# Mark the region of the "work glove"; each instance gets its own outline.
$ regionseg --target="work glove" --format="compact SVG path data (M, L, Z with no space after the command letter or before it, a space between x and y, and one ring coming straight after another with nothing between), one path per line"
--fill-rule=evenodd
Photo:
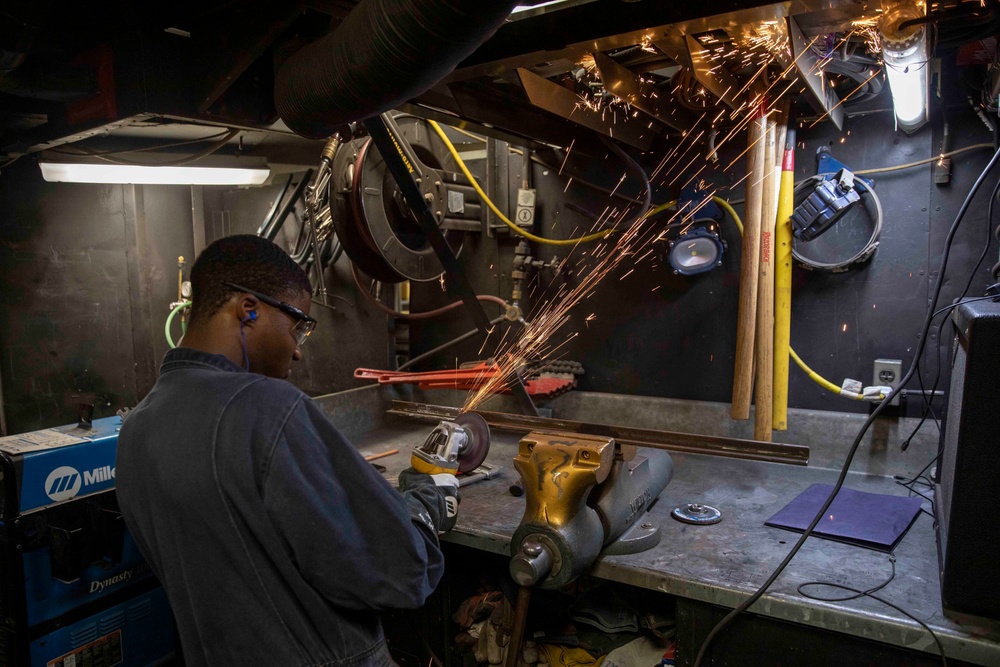
M412 468L407 468L401 472L398 479L399 487L410 509L411 516L437 533L443 533L452 529L457 521L458 506L460 501L458 479L453 475L445 473L431 475L418 472Z

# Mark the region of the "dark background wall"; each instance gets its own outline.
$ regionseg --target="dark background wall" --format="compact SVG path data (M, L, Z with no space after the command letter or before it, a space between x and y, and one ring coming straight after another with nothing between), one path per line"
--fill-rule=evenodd
M99 417L136 403L150 388L166 346L162 331L176 288L177 256L194 259L191 188L46 184L30 158L23 158L0 174L0 373L9 433L74 422L78 402L95 403ZM870 385L872 361L881 356L911 362L928 296L941 276L935 275L945 236L959 206L991 154L986 149L955 156L951 184L935 186L930 165L873 176L885 213L880 249L869 265L835 276L795 268L792 319L792 346L818 371L836 384L848 376ZM573 316L565 331L580 334L562 352L586 366L580 389L725 402L731 399L740 257L738 232L727 220L723 234L730 247L719 270L697 277L674 276L661 258L622 265ZM292 380L311 395L359 386L352 376L355 367L391 367L398 324L372 308L358 293L344 257L326 274L332 308L312 308L320 323ZM826 123L801 128L796 159L798 180L816 172L815 149L824 145L851 168L866 169L904 164L937 154L945 116L950 124L953 149L993 139L960 96L952 95L953 104L935 108L932 122L913 135L896 132L887 99L875 101L873 112L848 117L843 133ZM601 212L608 196L568 182L552 168L534 164L530 175L539 195L538 217L543 234L564 238L590 225L582 211ZM255 189L204 188L205 242L230 233L254 233L280 190L274 186ZM461 256L476 290L510 299L514 239L469 234ZM954 243L940 306L960 295L990 233L986 213L992 179L974 201ZM414 356L473 327L461 309L437 320L413 323L407 331ZM794 407L865 411L867 406L830 395L792 366L789 403ZM948 344L935 325L920 376L927 390L944 367L938 390L946 388ZM614 155L588 161L577 155L584 176L613 187L624 170ZM423 365L443 368L492 354L496 347L472 341ZM742 199L743 161L707 178L731 200ZM424 310L452 300L436 282L412 285L412 310ZM979 295L988 283L997 251L993 250L973 277L970 295ZM508 170L512 194L521 182L521 160L512 155ZM535 253L545 259L567 256L568 248L539 247ZM654 194L658 203L676 196L665 184ZM629 178L620 191L636 196L642 188ZM739 137L727 149L731 160L746 143ZM550 271L541 272L540 285L559 284ZM919 411L919 401L912 397L903 408L909 415ZM524 301L527 314L539 300L537 290ZM654 167L659 155L635 156ZM474 170L488 173L481 160ZM491 318L498 308L485 305Z
M34 161L26 157L0 173L0 367L7 432L15 433L75 422L79 403L94 404L96 417L111 416L121 407L134 406L151 388L167 344L163 332L170 305L177 298L177 257L186 257L185 279L195 256L191 188L178 186L135 186L44 183ZM297 365L292 380L310 395L357 386L352 374L357 365L384 367L389 359L387 318L360 304L343 260L328 277L336 310L314 306L313 313L321 324L304 349L304 361ZM249 190L204 187L204 216L208 243L225 233L254 233L281 188L275 186ZM171 331L175 341L181 336L178 320Z
M872 261L847 273L829 274L794 268L791 346L820 374L839 385L846 376L871 385L874 358L902 359L904 372L912 361L930 292L940 278L936 272L946 234L964 198L992 154L985 149L954 156L952 183L943 187L933 184L933 164L872 176L884 210L881 243ZM696 277L675 276L662 258L652 257L641 263L626 262L597 288L595 295L572 312L572 321L552 340L561 342L570 331L580 334L561 350L565 358L581 361L587 371L579 386L583 390L728 402L732 397L740 259L740 235L728 219L723 226L728 248L721 268ZM951 149L992 141L992 136L964 101L935 109L930 123L911 136L895 130L887 93L872 105L873 111L848 117L841 133L829 123L802 123L796 155L796 181L817 173L816 148L828 146L834 156L855 170L897 166L937 155L945 112L950 122ZM531 172L541 205L538 214L543 234L565 239L575 226L588 226L579 209L601 212L609 200L535 163ZM939 307L960 295L989 235L986 213L995 175L975 198L955 239ZM515 242L505 237L467 265L477 290L510 298L510 274ZM838 397L822 389L792 363L789 394L791 407L865 412L870 406ZM471 328L471 321L460 313L436 323L413 325L415 355ZM947 343L939 348L941 316L930 333L930 347L919 376L928 392L943 367L937 391L947 388ZM730 170L706 176L725 199L741 200L745 164L741 159ZM479 343L469 342L424 364L444 366L493 354L495 344L480 352ZM612 155L587 171L589 177L613 186L624 169ZM414 311L440 305L444 299L435 285L414 287ZM993 249L982 267L975 273L969 295L978 297L993 280L988 271L997 258ZM741 136L723 154L719 164L726 164L747 145ZM521 182L521 162L512 157L509 169L512 192ZM911 392L903 407L904 414L919 414L921 399ZM542 246L536 250L541 257L566 256L567 249ZM677 195L664 186L655 201L664 202ZM628 182L621 190L635 196L641 188ZM552 272L542 271L541 286L552 283ZM659 156L635 156L654 167ZM528 312L539 299L528 299ZM846 234L864 233L860 226Z

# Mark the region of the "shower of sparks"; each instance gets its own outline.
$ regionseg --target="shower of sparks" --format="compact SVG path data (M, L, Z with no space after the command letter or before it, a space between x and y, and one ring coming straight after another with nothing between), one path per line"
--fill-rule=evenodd
M594 264L589 270L580 273L578 283L571 289L565 282L559 286L552 298L540 304L516 339L506 341L506 332L495 356L497 369L491 376L482 378L480 388L470 393L462 407L462 412L475 410L482 402L517 379L519 372L528 362L552 356L577 336L580 332L570 332L561 342L555 342L555 335L571 320L570 311L584 300L592 297L597 286L627 260L645 249L657 239L656 235L646 234L648 214L614 237L602 240L591 254ZM668 223L679 217L682 223L690 220L712 199L709 195L700 204L674 214ZM628 211L622 211L615 221L620 223L628 216ZM592 314L584 322L592 321L597 315ZM635 270L631 268L622 278Z
M742 88L735 97L742 102L734 111L720 106L696 81L689 69L670 94L703 95L705 110L649 175L650 188L696 183L705 198L657 218L653 226L649 212L627 226L622 223L634 216L634 206L608 205L588 231L616 228L617 232L590 246L573 246L561 266L574 265L575 284L553 278L547 289L536 282L529 291L529 298L539 300L520 331L507 327L496 347L494 372L484 373L476 389L467 396L462 412L474 410L491 396L517 380L525 366L556 357L581 332L564 330L574 308L592 297L601 283L612 274L626 280L639 264L655 256L665 233L658 230L691 224L716 193L710 179L701 174L710 166L702 143L727 114L736 125L717 135L714 150L719 151L729 140L744 136L750 124L775 113L783 96L801 85L783 25L773 21L749 26L733 43L710 36L701 38L713 68L732 66L753 70L751 77L742 76ZM593 56L582 57L576 76L579 108L600 112L608 123L631 120L632 107L603 87ZM633 198L645 194L628 191L633 182L623 174L613 189ZM869 32L877 36L877 20L869 28L856 24L853 32L870 41ZM642 50L655 51L651 37L643 39ZM735 190L749 177L749 173L726 187ZM593 311L582 319L586 328L598 316ZM571 151L571 144L559 170L561 174ZM826 59L820 57L814 68L821 68ZM585 234L587 230L574 230L573 236ZM813 49L814 39L802 52Z
M871 17L865 17L852 21L852 33L861 36L870 55L880 58L882 53L880 28L881 16L873 16Z
M573 139L567 149L566 154L563 160L557 173L561 175L567 161L575 143L575 139Z
M779 59L786 58L789 52L789 44L787 34L783 23L776 20L770 20L744 26L742 34L738 37L736 43L737 51L741 53L740 61L743 66L759 67L768 63L773 59Z
M607 113L611 111L611 124L617 124L617 115L620 111L625 117L633 111L629 103L616 95L604 85L593 55L587 54L577 63L582 70L577 79L576 93L579 99L576 104L576 109L587 110L600 113L602 121L608 121Z

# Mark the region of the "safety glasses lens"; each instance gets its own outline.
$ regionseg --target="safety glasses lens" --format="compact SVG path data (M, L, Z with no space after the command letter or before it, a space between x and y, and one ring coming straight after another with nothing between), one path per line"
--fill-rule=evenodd
M293 328L293 332L299 346L302 345L315 328L316 322L313 321L299 320Z

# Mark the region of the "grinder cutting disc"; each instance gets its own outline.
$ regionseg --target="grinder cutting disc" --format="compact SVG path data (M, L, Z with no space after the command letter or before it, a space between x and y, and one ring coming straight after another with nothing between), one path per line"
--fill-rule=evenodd
M490 435L488 424L482 416L473 412L466 412L454 419L454 423L462 427L470 437L470 441L458 456L458 471L462 473L468 473L481 465L485 460L489 451Z

